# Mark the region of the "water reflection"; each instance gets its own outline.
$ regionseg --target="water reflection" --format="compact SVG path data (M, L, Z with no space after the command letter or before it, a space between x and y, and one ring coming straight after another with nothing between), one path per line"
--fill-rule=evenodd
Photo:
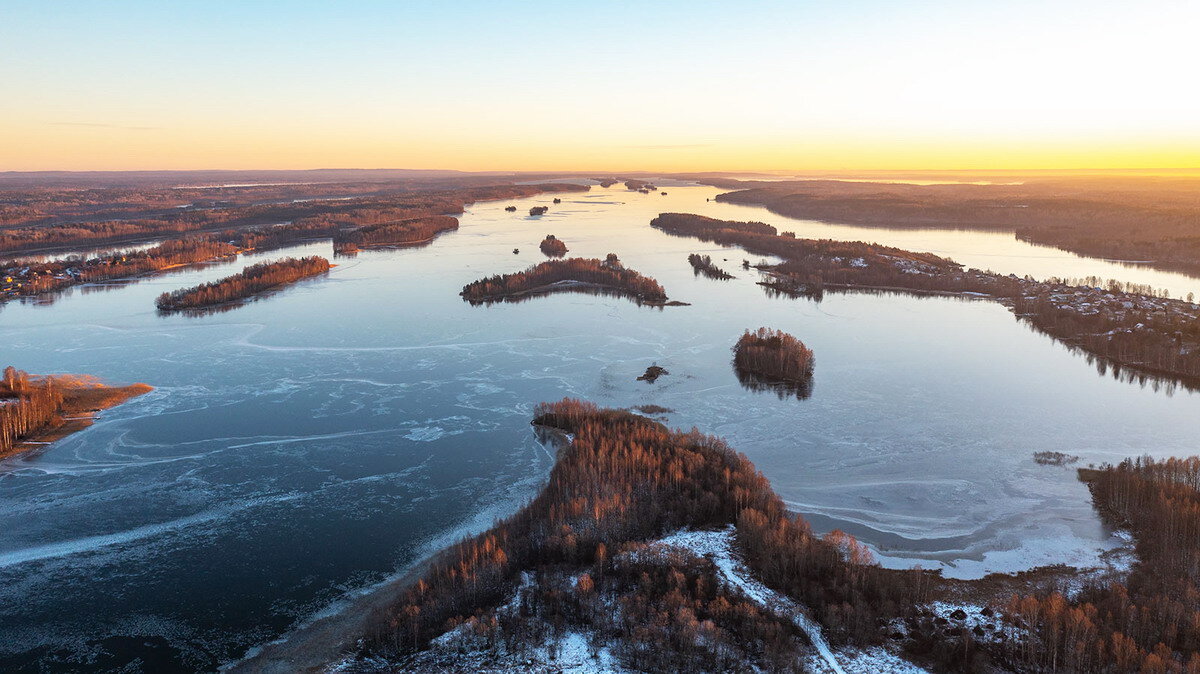
M741 385L748 390L758 392L772 392L781 400L786 400L793 397L799 400L807 400L812 396L814 385L814 377L810 376L802 380L782 380L772 379L734 366L733 369Z

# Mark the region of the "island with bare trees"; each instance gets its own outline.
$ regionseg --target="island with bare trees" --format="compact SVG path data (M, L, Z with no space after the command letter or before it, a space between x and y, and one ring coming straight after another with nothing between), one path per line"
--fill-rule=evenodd
M747 330L738 340L732 349L734 354L733 363L736 374L743 385L754 390L773 390L782 395L790 394L802 399L811 396L813 371L815 362L812 350L789 333L764 327L754 331Z
M332 238L335 250L347 251L377 247L409 247L429 243L441 233L456 230L460 224L457 218L445 215L436 215L405 219L363 226L356 229L338 233Z
M95 378L81 375L32 375L8 365L0 379L0 458L43 446L90 426L97 413L153 390L149 385L139 383L127 386L112 386L104 384Z
M628 297L640 304L655 306L677 305L682 303L670 302L662 286L655 280L623 266L613 253L605 259L573 258L558 260L549 260L516 273L493 276L467 284L460 294L466 302L476 305L520 301L534 297L560 292L577 292L614 295Z
M552 234L548 234L545 238L539 245L541 252L549 257L562 257L569 251L564 242L557 238Z
M708 278L719 280L726 280L733 279L734 276L725 271L715 264L710 255L701 255L692 253L688 257L688 262L693 268L695 275L703 275Z
M204 309L233 303L301 280L328 272L331 267L329 260L318 255L298 259L290 258L252 265L237 274L204 284L161 294L156 301L157 309L166 312Z

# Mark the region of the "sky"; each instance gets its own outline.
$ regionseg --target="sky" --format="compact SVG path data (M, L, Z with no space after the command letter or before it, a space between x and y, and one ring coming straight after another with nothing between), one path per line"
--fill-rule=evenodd
M478 170L637 170L670 171L1107 168L1200 168L1199 0L985 2L957 1L625 2L436 2L355 0L345 2L0 0L0 170L407 168Z

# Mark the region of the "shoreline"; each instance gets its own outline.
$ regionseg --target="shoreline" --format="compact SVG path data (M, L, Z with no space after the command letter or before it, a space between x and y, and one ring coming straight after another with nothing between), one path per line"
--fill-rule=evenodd
M154 390L152 386L142 383L119 386L106 385L91 377L84 375L51 375L46 378L55 380L64 390L64 403L54 422L21 439L10 450L0 453L0 461L26 453L32 450L44 448L93 425L101 412L117 406Z
M446 548L442 547L432 551L411 563L406 569L373 585L367 586L337 600L312 615L303 623L268 642L252 647L238 659L220 666L217 671L241 674L285 674L322 672L348 654L365 631L366 622L377 612L393 604L414 583L422 576L436 557Z

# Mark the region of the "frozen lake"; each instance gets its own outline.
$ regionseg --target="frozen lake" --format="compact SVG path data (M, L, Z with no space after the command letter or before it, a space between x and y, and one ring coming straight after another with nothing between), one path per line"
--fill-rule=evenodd
M1200 396L1114 380L1062 345L1017 323L1006 309L994 302L868 294L828 294L822 303L768 297L740 265L744 252L663 234L648 225L660 211L769 222L803 237L865 240L944 255L971 266L1037 277L1111 277L1170 289L1173 297L1200 291L1197 279L1090 259L1016 241L1010 234L832 226L708 200L723 190L658 183L668 196L594 187L591 192L474 205L459 228L421 249L365 251L328 275L235 310L200 318L156 315L152 301L158 293L234 273L244 261L162 276L108 290L76 290L49 306L12 304L0 310L4 361L34 373L75 372L153 384L157 391L107 412L98 424L40 453L11 459L0 466L0 603L0 670L21 671L118 667L133 663L148 671L209 670L276 636L348 592L382 580L464 533L485 528L535 494L553 462L528 425L533 404L572 395L606 406L660 405L673 409L667 423L722 436L763 470L779 494L819 530L844 528L873 546L886 565L924 565L965 577L1050 563L1087 563L1115 542L1094 515L1072 467L1037 466L1031 454L1048 450L1080 455L1082 465L1146 453L1158 456L1194 454ZM626 265L655 278L686 307L643 308L620 298L562 295L489 307L470 307L456 295L466 282L543 261L536 244L548 233L564 240L573 256L601 257L615 251ZM783 328L816 351L815 393L803 401L743 390L730 367L730 348L744 328ZM738 278L725 282L694 277L685 256L707 252ZM251 259L332 253L328 240ZM652 385L635 379L653 362L671 372ZM547 216L529 218L530 205L552 205Z

